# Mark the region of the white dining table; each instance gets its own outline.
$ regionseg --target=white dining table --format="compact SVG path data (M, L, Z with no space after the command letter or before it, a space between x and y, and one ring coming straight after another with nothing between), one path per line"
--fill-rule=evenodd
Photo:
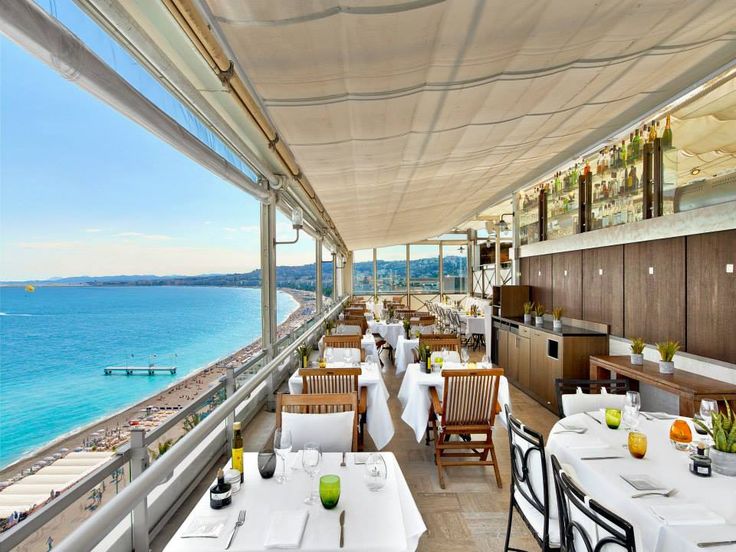
M673 420L650 420L640 417L639 430L647 435L648 446L645 458L638 460L630 455L626 446L628 431L623 429L611 430L604 424L597 423L585 414L577 414L563 419L553 427L546 445L547 456L555 455L589 496L631 523L635 530L637 552L693 552L703 550L697 546L697 542L736 540L736 478L715 474L706 478L693 475L688 471L689 454L675 449L669 441L669 428ZM675 525L658 517L652 509L660 505L671 506L683 505L690 511L694 505L704 506L722 518L725 522L707 526L701 521L685 525ZM675 488L678 492L672 497L654 496L631 498L638 491L622 479L621 475L645 475L666 489ZM561 425L588 428L585 434L559 433ZM582 460L583 456L610 455L619 458L596 460ZM736 551L736 545L708 548L716 552ZM599 420L603 420L604 412L591 412ZM553 479L550 471L549 480Z
M402 322L388 323L384 321L376 322L375 320L368 322L369 328L371 332L380 334L388 343L393 349L396 349L398 337L405 334L405 330Z
M408 364L414 362L413 357L412 350L418 348L419 340L418 338L407 340L404 335L400 335L397 340L397 344L395 348L395 366L397 375L406 371Z
M426 527L397 461L392 453L381 453L387 465L387 479L385 487L377 492L370 492L364 481L364 465L356 464L356 453L347 453L346 467L340 467L341 453L323 453L319 474L334 474L340 477L340 499L335 509L327 510L319 503L307 506L303 501L310 491L317 488L317 479L311 480L303 469L287 470L289 479L281 485L274 478L262 479L257 468L257 453L244 453L244 486L232 496L232 504L219 510L209 508L209 491L205 492L164 550L168 552L220 552L224 550L240 511L246 510L245 522L237 533L229 550L233 552L265 551L271 521L277 512L308 513L306 524L298 549L311 552L343 551L412 552L417 548L420 537L426 531ZM223 526L216 538L183 538L196 522L220 522ZM344 548L339 547L340 534L339 515L345 510ZM290 453L289 463L298 465L300 453Z
M378 450L382 449L392 440L395 430L388 405L389 393L377 364L363 362L360 366L363 372L358 378L359 387L365 387L367 396L366 429ZM294 394L300 394L303 389L303 382L298 370L288 379L289 393ZM329 363L327 367L349 367L343 363Z
M444 379L440 372L427 373L421 370L419 364L411 362L408 366L399 391L398 396L403 408L401 419L413 429L417 442L421 442L424 437L429 417L429 410L431 403L429 392L429 387L435 387L441 398L444 387ZM505 427L506 425L505 415L503 411L503 406L510 403L509 387L506 377L502 376L500 380L497 400L501 406L502 413L497 416ZM465 368L464 364L447 362L444 369ZM477 368L483 367L482 363L476 363Z
M376 346L375 339L372 335L365 335L361 337L361 346L365 353L366 357L373 355L377 360L378 356L378 351ZM320 357L324 355L324 336L319 339L318 346Z
M472 316L464 314L460 314L460 318L466 322L466 336L470 337L475 334L485 335L485 317L479 316Z

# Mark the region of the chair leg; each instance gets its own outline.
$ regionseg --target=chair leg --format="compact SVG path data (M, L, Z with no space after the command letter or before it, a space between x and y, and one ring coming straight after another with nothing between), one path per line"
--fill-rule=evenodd
M495 448L492 443L490 447L490 452L493 464L497 486L498 488L502 488L502 481L495 452Z
M445 489L445 480L444 476L443 467L441 461L442 452L439 446L444 440L444 436L443 434L438 437L436 435L435 446L435 461L437 466L439 482L442 489Z
M513 514L513 495L510 501L509 512L508 516L507 529L505 541L503 552L508 552L509 550L510 539L512 526Z

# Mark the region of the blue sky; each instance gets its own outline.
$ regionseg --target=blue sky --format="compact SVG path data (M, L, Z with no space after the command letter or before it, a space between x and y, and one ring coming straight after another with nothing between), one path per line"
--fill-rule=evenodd
M145 274L190 274L243 271L259 267L258 203L247 194L223 181L69 81L2 37L0 50L0 281L78 275ZM280 247L278 264L299 264L314 261L314 241L303 237L296 246ZM278 232L287 238L293 235L283 216Z

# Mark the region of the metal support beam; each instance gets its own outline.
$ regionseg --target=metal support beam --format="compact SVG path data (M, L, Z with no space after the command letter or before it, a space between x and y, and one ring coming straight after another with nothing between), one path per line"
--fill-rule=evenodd
M501 274L501 261L500 257L501 253L501 229L497 225L495 235L495 265L494 269L495 275L494 280L496 286L500 286L503 284Z
M235 421L235 411L232 411L228 416L226 420L226 430L227 440L225 444L226 449L225 454L226 458L230 458L232 449L232 445L234 433L233 425ZM225 394L227 399L234 395L236 389L235 378L235 368L232 366L227 366L225 373Z
M131 525L132 535L132 549L136 552L149 552L148 514L147 505L147 496L144 496L132 512L132 521ZM141 428L132 428L131 431L130 443L131 457L129 470L131 481L135 481L147 469L149 460L148 451L145 442L145 430Z
M337 254L333 252L332 255L332 272L333 276L332 299L336 300L339 295L338 293L337 272L337 261L336 263Z
M516 285L520 284L520 246L519 223L519 219L518 215L519 211L519 194L512 194L512 209L513 213L512 224L512 249L513 253L512 257L512 275L511 284Z
M323 306L323 278L322 255L323 242L321 238L315 239L315 260L316 268L315 303L316 313L321 313Z
M443 263L443 243L441 240L438 246L438 250L439 258L438 256L439 272L439 288L440 298L445 294L444 287L443 274L444 270Z
M468 239L466 251L466 291L469 296L473 296L474 292L474 274L473 270L475 253L475 241Z
M276 293L276 250L275 246L276 226L276 197L271 193L269 202L262 204L260 214L261 258L261 304L262 326L262 348L267 353L269 360L273 355L273 345L276 341L277 314Z
M406 266L406 285L407 303L407 307L411 309L411 294L410 277L411 279L410 272L410 245L406 243L406 260L405 258Z
M372 256L373 278L373 296L376 297L378 293L378 288L377 265L377 251L375 248L372 250L373 258Z

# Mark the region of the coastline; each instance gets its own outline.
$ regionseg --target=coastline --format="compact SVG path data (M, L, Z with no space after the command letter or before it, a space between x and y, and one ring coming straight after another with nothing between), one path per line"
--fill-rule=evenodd
M190 373L163 389L135 403L59 436L50 442L29 452L0 470L0 481L6 481L28 469L45 457L53 454L63 447L72 450L78 447L83 447L85 438L95 432L115 431L128 425L128 421L137 418L149 405L173 407L185 405L196 400L224 375L226 366L232 363L243 363L260 349L261 338L258 338L245 346ZM278 289L289 294L297 304L287 317L278 327L277 333L279 337L288 333L290 329L300 325L314 313L315 293L287 288ZM161 416L157 421L161 422L166 418ZM172 410L167 413L172 414L176 411ZM116 446L123 444L119 441Z

